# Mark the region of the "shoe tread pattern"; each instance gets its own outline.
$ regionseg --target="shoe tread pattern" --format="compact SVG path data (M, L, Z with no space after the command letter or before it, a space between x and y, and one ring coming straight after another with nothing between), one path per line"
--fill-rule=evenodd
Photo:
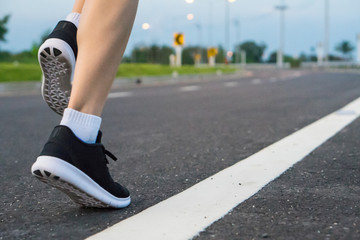
M49 185L58 189L63 192L67 195L76 203L84 207L93 208L110 208L112 207L91 196L85 192L73 185L63 180L59 177L52 174L48 175L49 172L45 173L42 173L41 170L34 170L33 175L41 181Z
M64 110L68 105L70 96L71 88L65 89L63 88L68 84L70 84L69 75L71 75L71 65L61 53L63 53L58 49L53 47L51 52L49 48L45 48L40 54L40 64L42 68L44 77L43 94L44 99L51 109L62 116Z

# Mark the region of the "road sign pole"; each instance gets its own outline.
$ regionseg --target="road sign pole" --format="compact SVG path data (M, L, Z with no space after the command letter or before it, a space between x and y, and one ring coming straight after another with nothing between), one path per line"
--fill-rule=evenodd
M210 67L214 67L215 65L215 56L211 56L210 58L209 56L209 65Z
M323 48L324 56L324 61L325 65L328 65L329 57L329 0L325 0L325 24L324 29L325 27L324 36L324 44Z
M318 66L322 66L323 65L324 55L324 47L322 43L318 43L316 50L317 56L317 62Z
M357 62L359 66L360 64L360 32L357 36Z
M182 65L182 46L175 46L176 56L176 65L177 67L181 67Z
M182 33L174 33L174 44L176 56L176 60L175 63L177 67L181 67L182 63L182 47L184 44L184 34Z
M284 35L285 27L285 11L287 8L287 6L283 4L282 5L276 6L275 8L280 11L280 41L279 48L277 52L277 65L279 68L283 68L283 63L284 45L284 39L285 33ZM283 1L281 2L283 3Z
M246 51L242 50L240 51L241 55L241 64L244 68L246 65Z
M215 62L216 58L215 58L218 53L218 49L214 47L209 47L211 48L208 48L207 54L208 56L209 66L213 67L215 66Z

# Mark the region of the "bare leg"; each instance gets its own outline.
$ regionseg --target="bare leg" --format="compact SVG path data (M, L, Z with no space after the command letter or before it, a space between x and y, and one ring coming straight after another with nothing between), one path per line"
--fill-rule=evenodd
M72 91L68 107L64 112L60 125L55 127L40 155L32 166L31 170L32 174L44 182L61 190L72 198L76 203L89 207L107 207L120 208L127 207L131 201L130 193L127 189L113 180L108 171L106 156L116 160L115 156L106 150L98 137L101 120L100 116L108 94L120 62L131 31L137 8L138 0L85 0L84 5L81 9L81 0L75 0L80 5L74 10L82 12L77 38L78 52Z
M85 0L75 0L75 1L72 11L73 12L81 13L85 2Z
M100 116L102 112L109 91L115 76L122 57L131 31L137 8L138 0L87 0L84 5L81 20L78 31L78 48L79 48L74 78L70 100L68 107L84 113Z

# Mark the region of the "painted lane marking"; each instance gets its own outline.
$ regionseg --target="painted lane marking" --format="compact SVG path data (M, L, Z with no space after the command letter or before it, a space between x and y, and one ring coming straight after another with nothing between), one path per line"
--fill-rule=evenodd
M108 98L119 98L132 96L134 94L131 92L113 92L115 93L110 93L108 96Z
M252 84L257 85L262 83L262 80L260 79L253 79L251 82Z
M189 85L191 86L186 86L180 87L180 89L178 90L186 92L191 91L196 91L200 89L200 87L196 85Z
M89 240L104 239L118 239L120 235L122 239L190 239L221 218L238 205L255 194L267 184L272 181L295 164L303 159L310 153L360 116L360 97L341 109L328 115L271 145L232 166L225 169L180 193L149 208L99 233L88 238Z
M228 87L235 87L239 84L236 82L227 82L223 84L225 85L223 86Z

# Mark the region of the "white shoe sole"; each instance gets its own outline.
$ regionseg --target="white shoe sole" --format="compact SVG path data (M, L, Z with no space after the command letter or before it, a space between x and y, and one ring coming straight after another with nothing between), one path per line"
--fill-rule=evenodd
M38 58L43 74L41 90L42 96L44 100L49 106L53 110L62 116L64 109L68 106L71 90L71 83L75 67L75 57L72 48L64 41L60 39L52 38L45 41L41 46L38 52Z
M75 202L85 207L106 208L112 207L113 208L122 208L127 207L131 201L130 195L128 198L119 198L111 194L99 185L88 176L80 170L67 162L55 157L47 156L40 156L32 166L31 171L33 175L43 182L60 190L66 194Z

